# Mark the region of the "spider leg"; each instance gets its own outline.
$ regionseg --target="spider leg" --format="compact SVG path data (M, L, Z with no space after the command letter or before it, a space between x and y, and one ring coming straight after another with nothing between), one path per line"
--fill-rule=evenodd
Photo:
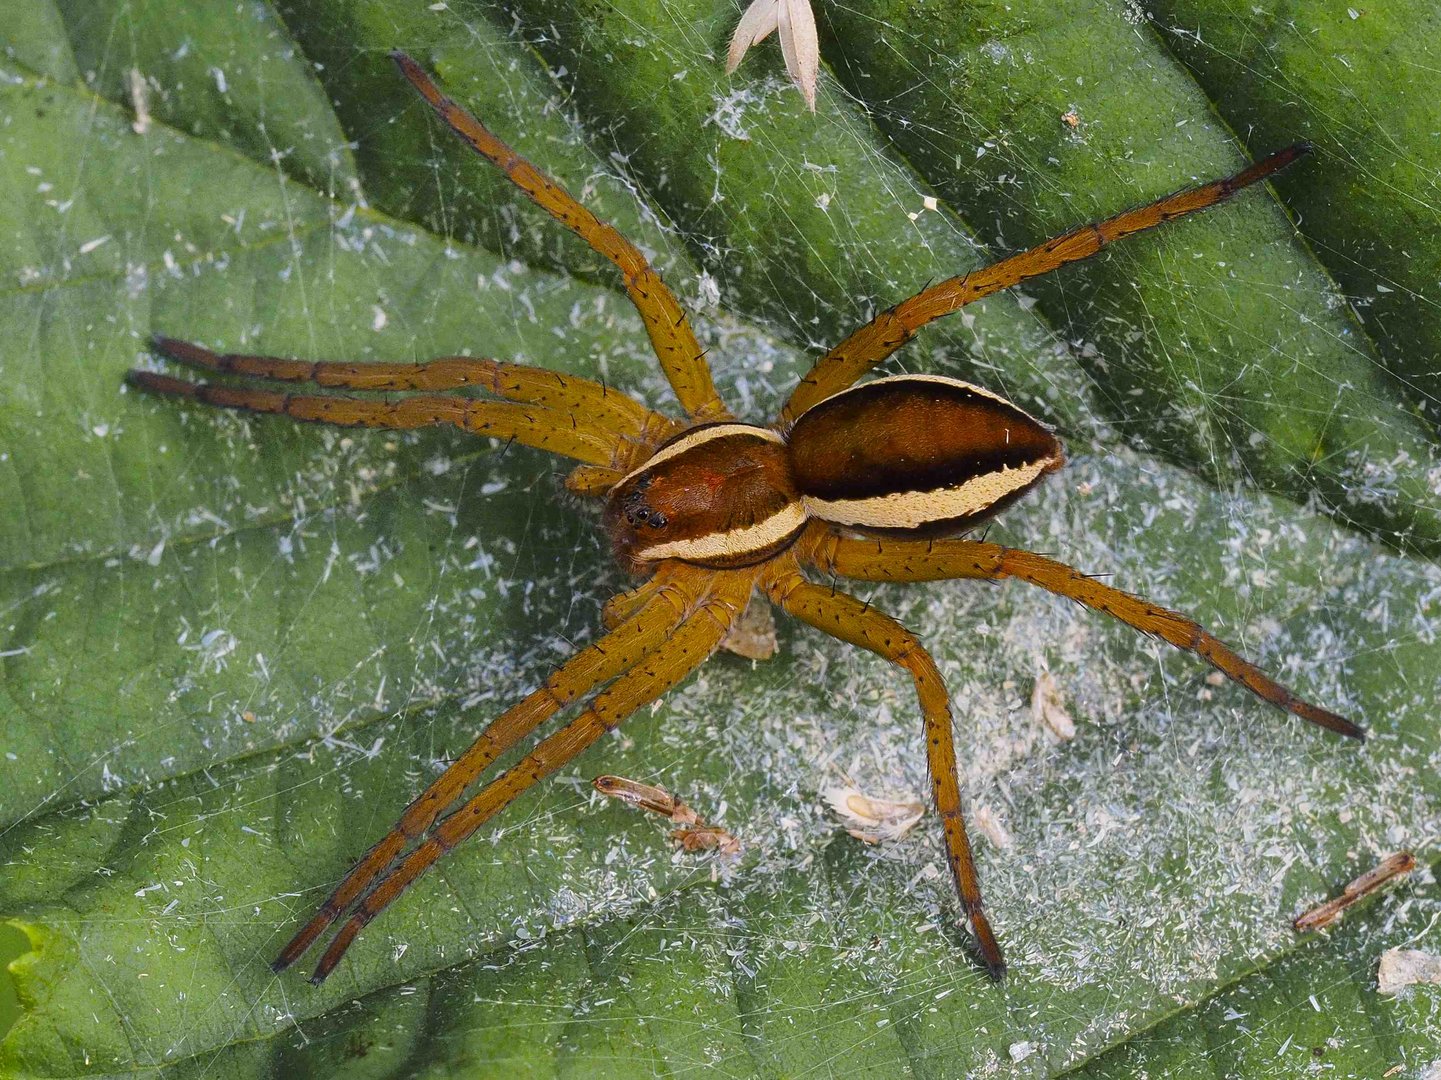
M1310 151L1309 144L1299 143L1271 155L1230 177L1186 189L1096 223L1084 225L1023 252L931 286L879 314L823 356L801 380L780 414L781 423L789 424L820 401L845 389L911 339L921 327L970 303L1095 254L1109 243L1218 204L1238 191L1267 178Z
M567 489L576 495L595 496L602 496L609 492L631 469L643 459L643 454L636 453L627 458L627 463L616 467L605 467L585 465L576 466L567 475L564 482Z
M407 80L416 88L442 120L480 154L499 168L521 192L621 270L626 292L642 318L658 360L683 408L692 416L704 420L725 420L731 415L717 394L706 359L679 303L641 252L612 226L599 220L553 179L542 172L487 129L483 123L444 94L415 60L399 50L390 54Z
M699 606L656 648L594 698L584 713L538 744L527 756L477 793L465 805L442 820L432 833L366 894L326 949L310 981L320 983L333 971L358 933L442 856L476 831L479 827L535 783L558 770L641 707L655 700L686 678L716 648L745 605L756 576L754 569L716 572L701 594Z
M633 588L617 594L609 599L602 608L602 624L608 628L614 627L619 625L650 603L653 597L666 586L666 579L659 574L654 574Z
M401 853L407 844L423 836L447 807L451 806L489 765L553 715L596 687L641 662L681 622L695 601L670 569L663 566L651 580L659 582L647 595L647 601L615 629L567 661L547 679L541 687L489 724L468 748L409 805L391 830L371 847L321 905L311 920L287 943L271 967L278 972L292 965Z
M828 634L875 653L907 671L913 679L925 722L925 736L934 803L942 822L948 860L964 911L968 914L986 969L997 981L1005 974L1005 961L985 913L977 872L963 818L948 691L933 660L914 636L897 621L850 596L810 582L801 576L793 560L782 560L768 574L764 584L769 598L786 612Z
M998 579L1017 578L1112 616L1142 632L1159 637L1179 649L1196 654L1232 680L1271 704L1321 727L1352 738L1365 739L1365 729L1328 710L1301 699L1186 616L1100 582L1067 565L1031 552L968 540L915 541L854 539L818 533L803 558L826 571L857 580L918 582L957 578Z
M244 411L285 415L304 422L405 430L449 423L479 436L514 441L594 465L609 467L626 448L621 438L585 412L567 411L517 403L482 401L439 395L417 395L390 401L367 400L337 395L299 395L255 388L191 382L148 371L130 370L125 377L128 384L146 392L196 401L208 405Z
M682 425L649 409L622 392L583 377L486 358L444 357L420 363L372 363L318 362L244 354L220 354L196 344L158 335L151 342L158 353L196 369L273 381L314 384L324 388L375 391L440 391L473 386L503 399L592 415L612 430L628 437L658 442L674 433Z

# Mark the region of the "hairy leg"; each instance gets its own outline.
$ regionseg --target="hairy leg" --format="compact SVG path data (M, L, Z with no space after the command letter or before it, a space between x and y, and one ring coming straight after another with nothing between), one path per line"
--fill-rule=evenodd
M421 837L432 825L495 760L541 724L580 697L631 668L664 641L698 599L692 590L705 588L706 580L692 581L666 567L656 573L660 583L650 592L647 603L633 612L628 620L566 662L538 689L487 726L464 753L452 763L408 806L394 826L358 861L303 928L285 946L271 967L278 972L293 964L343 911L352 904L411 842Z
M1186 616L1100 582L1067 565L1037 554L987 543L963 540L917 541L852 539L818 531L809 535L803 559L826 572L858 580L918 582L957 578L1020 579L1112 616L1142 632L1159 637L1179 649L1196 654L1232 680L1267 701L1314 724L1353 738L1364 739L1365 729L1328 710L1301 699Z
M602 622L605 627L610 628L617 626L633 616L635 612L649 605L655 595L666 586L666 577L658 571L631 589L617 594L607 601L602 610Z
M924 325L985 297L1094 254L1110 243L1215 205L1233 194L1272 175L1309 151L1309 145L1302 143L1280 150L1230 177L1187 189L1102 221L1083 226L993 264L936 284L884 311L829 351L802 379L780 414L781 422L788 424L824 399L844 390L906 343Z
M365 895L326 950L310 981L320 983L332 972L358 933L440 858L535 783L558 770L641 707L654 701L683 680L710 655L744 607L755 579L754 570L706 572L710 584L698 607L667 638L596 697L581 715L538 744L532 752L475 795L464 806L441 821L433 832Z
M375 401L336 395L301 395L254 388L191 382L149 371L133 370L126 374L127 384L150 393L196 401L207 405L244 411L284 415L303 422L404 430L449 423L479 436L514 441L594 465L609 467L623 449L623 439L584 413L509 402L478 401L439 395L417 395L390 401Z
M565 485L568 490L577 495L600 497L608 493L633 468L642 462L650 452L639 444L626 455L622 464L612 467L578 465L566 476Z
M591 415L611 430L627 437L660 441L682 427L677 422L652 411L624 393L583 377L486 358L444 357L420 363L372 363L320 362L244 354L218 354L200 345L158 335L151 340L156 351L176 361L201 370L290 383L312 383L323 388L374 391L440 391L472 386L504 399L538 405L558 411Z
M599 220L562 187L489 131L478 119L442 93L416 61L399 51L391 54L406 79L419 91L443 122L504 173L520 191L620 269L626 292L641 316L658 359L680 403L690 415L707 420L727 419L730 415L715 390L705 356L677 300L639 250L610 225Z
M948 859L962 905L971 922L983 961L993 978L1002 978L1006 964L985 912L976 869L963 817L948 693L933 660L913 635L899 623L850 596L804 580L792 560L782 560L766 575L765 586L769 598L786 612L839 639L872 651L907 671L913 679L924 718L927 758L932 780L933 800L942 823Z

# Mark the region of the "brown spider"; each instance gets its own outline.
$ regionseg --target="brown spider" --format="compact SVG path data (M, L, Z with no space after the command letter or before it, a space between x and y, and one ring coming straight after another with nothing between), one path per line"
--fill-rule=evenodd
M429 392L474 386L501 401L422 393L386 401L196 383L136 369L127 376L132 387L208 404L333 424L400 429L442 424L550 451L580 461L566 482L573 491L607 498L604 521L619 560L646 579L603 609L608 633L557 669L540 688L498 718L407 808L395 826L363 856L274 962L276 972L292 965L342 914L350 913L314 970L316 984L332 972L357 934L427 869L533 784L562 767L630 715L680 683L718 647L756 590L800 620L888 659L913 677L922 712L934 798L956 887L988 971L998 979L1006 967L986 916L962 814L948 695L935 663L910 631L864 602L806 578L803 569L865 581L1020 578L1198 655L1262 698L1319 726L1359 739L1365 731L1336 714L1300 699L1190 620L1035 553L954 537L1013 503L1064 462L1060 444L1048 429L997 394L951 378L906 375L855 384L929 322L983 297L1094 254L1108 243L1213 205L1278 171L1308 151L1304 144L1281 150L1235 175L1171 195L928 288L881 313L816 362L770 426L736 422L717 394L706 360L676 299L637 249L448 98L412 58L397 52L393 59L442 120L538 204L617 266L686 418L677 421L588 379L487 359L451 357L420 364L349 364L214 353L197 345L156 337L155 349L173 360L213 372L352 390ZM485 768L552 716L602 686L580 714L443 819Z

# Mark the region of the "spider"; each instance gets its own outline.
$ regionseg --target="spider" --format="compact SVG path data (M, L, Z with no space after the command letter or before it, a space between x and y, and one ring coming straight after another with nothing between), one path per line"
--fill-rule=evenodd
M361 858L273 962L277 972L290 966L344 916L310 980L317 985L333 971L357 935L433 864L539 780L557 771L632 714L685 680L721 643L756 591L802 622L883 657L913 678L921 709L932 792L957 893L985 968L998 980L1006 967L986 913L962 810L948 694L934 660L907 628L865 603L805 573L877 583L1016 578L1076 601L1198 656L1259 697L1318 726L1362 740L1364 729L1293 694L1191 620L1036 553L958 537L1020 498L1063 464L1062 446L1051 430L996 393L955 379L922 374L858 381L930 322L984 297L1092 255L1111 242L1207 208L1275 173L1309 151L1304 143L1281 150L1230 177L1181 191L928 288L882 312L820 358L798 384L772 425L736 421L716 391L705 357L676 299L638 249L444 94L416 61L397 51L394 62L444 123L502 171L520 190L617 267L685 418L676 420L589 379L490 359L449 357L418 364L357 364L218 354L198 345L157 336L153 348L168 359L208 372L342 390L419 392L388 400L189 381L142 369L128 372L131 387L209 405L332 424L395 429L451 424L480 436L533 446L579 462L565 481L572 492L605 498L603 521L618 560L644 580L604 605L605 634L555 670L541 687L499 717L407 807L396 824ZM591 694L582 711L457 808L469 787L495 760L556 714ZM485 399L436 393L464 387L484 391Z

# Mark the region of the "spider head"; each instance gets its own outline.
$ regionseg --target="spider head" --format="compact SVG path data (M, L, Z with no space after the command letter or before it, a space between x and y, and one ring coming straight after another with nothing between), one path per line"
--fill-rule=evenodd
M604 521L618 557L631 570L642 573L648 563L670 558L714 568L751 565L775 554L794 540L805 520L805 511L791 479L785 443L771 430L742 424L724 423L690 429L663 445L646 463L622 479L611 491Z

